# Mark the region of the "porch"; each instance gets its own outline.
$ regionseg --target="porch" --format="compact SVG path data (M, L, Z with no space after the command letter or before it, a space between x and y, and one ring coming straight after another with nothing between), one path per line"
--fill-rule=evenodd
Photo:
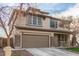
M70 38L69 34L59 34L55 33L54 35L53 42L53 46L57 47L64 48L70 47Z

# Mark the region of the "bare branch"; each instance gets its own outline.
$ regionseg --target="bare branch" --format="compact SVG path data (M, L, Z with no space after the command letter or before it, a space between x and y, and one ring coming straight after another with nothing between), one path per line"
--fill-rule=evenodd
M8 33L3 21L0 16L0 22L5 32L7 37L8 37Z
M22 9L23 5L23 2L22 4L21 2L19 11L17 11L13 22L12 25L12 27L9 33L9 36L11 36L14 26L14 24L16 20Z

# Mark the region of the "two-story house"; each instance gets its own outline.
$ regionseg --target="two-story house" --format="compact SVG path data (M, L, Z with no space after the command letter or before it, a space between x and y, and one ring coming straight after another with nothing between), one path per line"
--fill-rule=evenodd
M48 47L69 47L70 45L70 33L71 33L68 29L60 27L59 24L61 23L61 19L56 18L51 16L49 16L49 13L44 11L42 11L39 9L30 7L28 8L27 9L27 10L19 12L22 13L18 16L14 25L14 29L12 34L14 47L17 48L33 48ZM17 11L19 10L13 10L13 12L11 16L11 21L9 23L9 27L13 21Z

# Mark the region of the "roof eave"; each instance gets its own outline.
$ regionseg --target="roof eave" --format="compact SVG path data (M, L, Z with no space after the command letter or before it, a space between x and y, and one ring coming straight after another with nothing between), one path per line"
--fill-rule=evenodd
M70 31L62 30L50 29L37 28L33 27L29 27L19 26L14 26L19 29L23 29L27 30L25 29L30 30L36 30L40 31L53 32L60 32L67 33L71 34L73 32Z

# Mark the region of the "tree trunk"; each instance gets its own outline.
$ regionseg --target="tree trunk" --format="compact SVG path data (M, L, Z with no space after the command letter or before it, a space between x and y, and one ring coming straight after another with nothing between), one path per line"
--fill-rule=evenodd
M12 49L10 45L10 37L8 37L7 40L7 46L3 48L5 56L11 56L12 52Z
M7 46L10 46L10 37L8 37L7 40Z
M78 48L79 46L79 44L76 40L77 46Z

